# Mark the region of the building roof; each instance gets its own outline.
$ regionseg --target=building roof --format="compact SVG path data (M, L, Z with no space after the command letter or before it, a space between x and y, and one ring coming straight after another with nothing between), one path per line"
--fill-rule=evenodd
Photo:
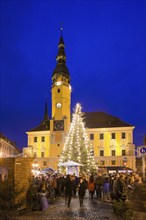
M12 145L16 147L16 143L12 141L0 132L0 138L1 138Z
M47 131L48 130L49 132L50 128L50 120L46 120L46 121L43 120L39 125L30 130L29 131L29 132L38 131Z
M84 113L83 114L84 121L85 123L85 127L90 128L102 128L119 127L129 127L133 126L125 122L118 118L103 112L86 112Z
M85 127L88 128L105 128L122 127L129 127L133 126L123 121L118 118L103 112L86 112L84 113L83 114L83 120L85 123ZM44 120L37 126L30 130L29 131L29 132L34 131L45 131L50 130L50 120L48 119L49 120Z
M47 99L46 99L44 111L44 116L42 122L38 125L30 130L29 131L29 132L38 131L45 131L50 130L50 122L48 112L48 104Z

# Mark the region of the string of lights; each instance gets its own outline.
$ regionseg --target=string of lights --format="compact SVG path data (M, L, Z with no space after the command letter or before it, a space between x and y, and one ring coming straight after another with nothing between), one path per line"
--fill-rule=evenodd
M80 104L78 103L77 102L74 112L72 122L70 126L69 132L65 140L65 142L63 150L60 158L59 163L60 164L64 162L72 160L83 165L82 168L82 170L89 173L95 171L96 169L95 161L93 153L94 152L92 144L88 137L83 120L82 113L82 108Z

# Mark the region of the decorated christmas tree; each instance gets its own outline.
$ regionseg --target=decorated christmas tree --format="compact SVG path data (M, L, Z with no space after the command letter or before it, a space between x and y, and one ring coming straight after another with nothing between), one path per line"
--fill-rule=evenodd
M84 125L83 118L83 114L81 111L81 106L78 102L78 104L76 104L75 110L73 115L72 122L70 126L69 132L66 138L64 146L60 159L59 163L62 164L60 163L66 162L71 160L75 162L79 163L83 165L81 168L83 172L90 173L96 171L96 168L94 156L94 152L92 144L88 137L85 126Z

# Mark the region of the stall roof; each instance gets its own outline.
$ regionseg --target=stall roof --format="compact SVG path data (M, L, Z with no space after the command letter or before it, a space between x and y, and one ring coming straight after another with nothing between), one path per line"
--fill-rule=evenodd
M82 164L72 161L66 161L68 162L60 163L59 162L59 166L84 166Z

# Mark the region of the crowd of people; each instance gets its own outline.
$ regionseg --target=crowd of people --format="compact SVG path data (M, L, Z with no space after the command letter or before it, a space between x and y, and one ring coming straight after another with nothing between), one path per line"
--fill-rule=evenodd
M95 199L112 202L114 200L118 200L125 199L129 197L133 196L139 186L143 184L142 179L140 175L135 173L123 173L105 174L99 173L96 175L92 174L88 175L83 174L78 177L73 174L64 175L62 174L49 174L41 175L34 177L31 182L30 187L27 193L27 201L28 207L34 210L46 210L49 205L49 198L55 199L60 196L64 197L66 205L69 207L71 206L72 197L78 196L79 200L79 206L82 206L84 201L85 195L92 201Z

